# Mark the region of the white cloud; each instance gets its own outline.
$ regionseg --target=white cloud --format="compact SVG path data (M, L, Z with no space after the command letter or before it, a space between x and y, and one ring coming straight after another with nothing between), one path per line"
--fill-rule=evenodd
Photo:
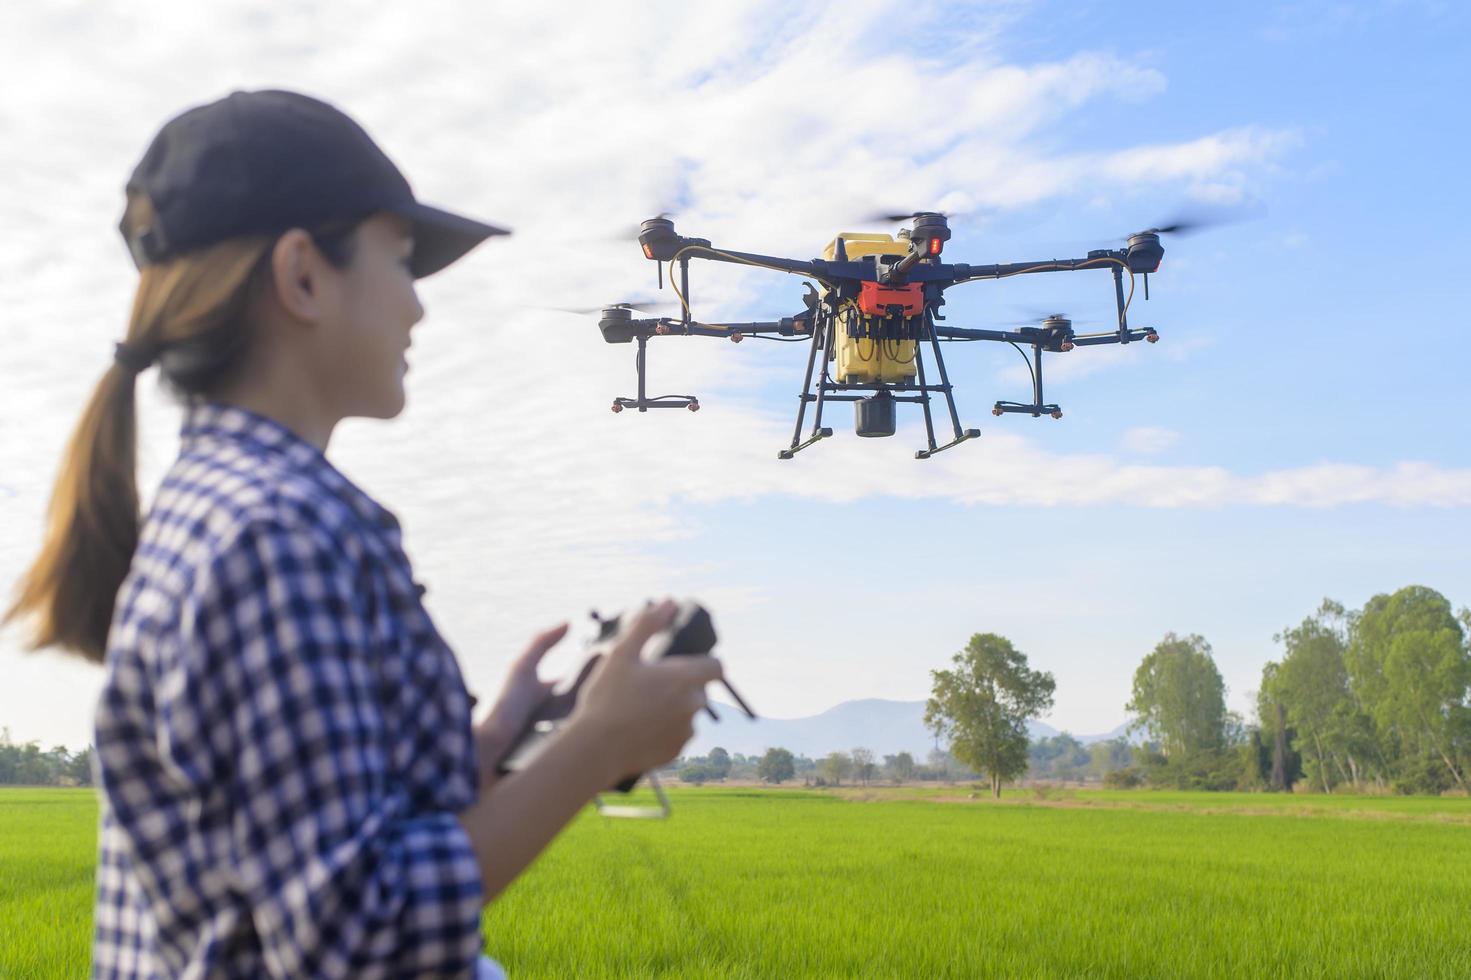
M1143 454L1155 454L1165 451L1178 443L1180 437L1178 432L1163 427L1151 426L1140 426L1127 429L1120 438L1120 446L1128 452Z

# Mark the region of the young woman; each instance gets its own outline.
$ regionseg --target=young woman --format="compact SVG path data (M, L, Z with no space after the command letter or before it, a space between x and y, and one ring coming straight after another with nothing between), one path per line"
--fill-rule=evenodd
M106 682L94 716L101 808L93 976L369 977L501 975L480 952L480 914L592 796L627 775L663 765L681 749L720 665L710 657L647 663L638 656L645 641L670 622L672 603L649 606L589 680L569 721L529 766L498 780L494 767L549 689L536 664L565 633L565 624L532 639L488 716L476 726L458 664L426 614L393 516L333 467L324 454L336 424L346 417L394 418L404 407L405 354L422 315L413 280L441 269L499 229L424 206L363 130L332 106L292 92L241 92L186 112L163 127L129 181L122 230L141 273L126 337L82 416L61 466L43 548L6 617L33 620L35 646L62 646L106 665ZM140 527L135 471L135 377L154 364L185 406L181 451Z

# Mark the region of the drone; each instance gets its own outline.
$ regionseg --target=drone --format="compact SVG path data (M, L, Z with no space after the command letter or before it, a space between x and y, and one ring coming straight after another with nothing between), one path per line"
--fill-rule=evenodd
M1044 400L1042 354L1062 354L1080 347L1159 340L1153 327L1130 328L1127 318L1138 274L1148 299L1148 275L1158 270L1164 253L1160 235L1189 229L1183 221L1130 234L1123 248L1093 249L1082 258L981 265L946 262L942 253L951 236L947 215L934 210L874 217L909 224L894 234L844 232L833 237L820 257L805 261L713 247L710 240L681 236L667 214L642 221L636 238L646 259L656 262L658 285L662 290L667 262L670 284L679 300L679 317L635 318L642 304L618 303L601 309L598 326L609 344L636 343L637 397L616 397L612 411L681 408L697 412L701 403L692 395L647 396L647 343L656 336L722 337L738 343L749 337L809 345L792 442L777 453L785 461L833 434L822 418L829 402L853 402L858 437L894 436L898 402L921 405L928 445L914 454L921 461L979 436L979 429L962 427L941 345L989 340L1013 345L1026 357L1032 380L1031 402L996 401L991 412L1062 418L1061 408ZM1112 273L1117 328L1095 333L1076 333L1068 316L1053 313L1038 324L1011 330L958 327L944 323L945 290L966 283L1046 272L1100 270ZM709 323L696 320L690 310L689 266L692 259L704 259L796 275L807 279L802 311L772 321ZM937 443L933 396L943 397L953 435L944 445ZM803 432L809 405L812 409L811 431ZM926 368L932 357L933 378Z

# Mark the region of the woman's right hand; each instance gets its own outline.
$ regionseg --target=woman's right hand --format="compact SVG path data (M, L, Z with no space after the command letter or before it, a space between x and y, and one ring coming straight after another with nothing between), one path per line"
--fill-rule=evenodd
M670 625L677 606L671 599L645 608L628 626L618 643L605 655L584 688L567 725L585 733L591 743L600 747L608 769L608 783L656 769L675 759L693 734L693 716L706 706L705 685L723 678L721 662L712 656L672 657L648 663L640 656L647 640Z

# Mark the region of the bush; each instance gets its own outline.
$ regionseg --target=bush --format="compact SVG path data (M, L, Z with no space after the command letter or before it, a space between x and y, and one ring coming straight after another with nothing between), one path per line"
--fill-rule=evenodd
M1132 767L1126 767L1107 772L1103 778L1104 785L1109 788L1118 789L1135 789L1145 784L1145 774L1139 769Z
M679 779L684 782L699 785L718 777L717 773L708 765L703 763L694 763L682 766L678 773Z
M1455 783L1442 760L1429 756L1411 760L1406 760L1402 774L1392 782L1391 787L1394 793L1402 795L1438 795L1455 787Z
M1249 765L1246 754L1232 749L1218 751L1204 751L1177 758L1169 758L1155 754L1147 755L1146 772L1148 784L1155 788L1183 790L1228 791L1252 788L1256 778Z

